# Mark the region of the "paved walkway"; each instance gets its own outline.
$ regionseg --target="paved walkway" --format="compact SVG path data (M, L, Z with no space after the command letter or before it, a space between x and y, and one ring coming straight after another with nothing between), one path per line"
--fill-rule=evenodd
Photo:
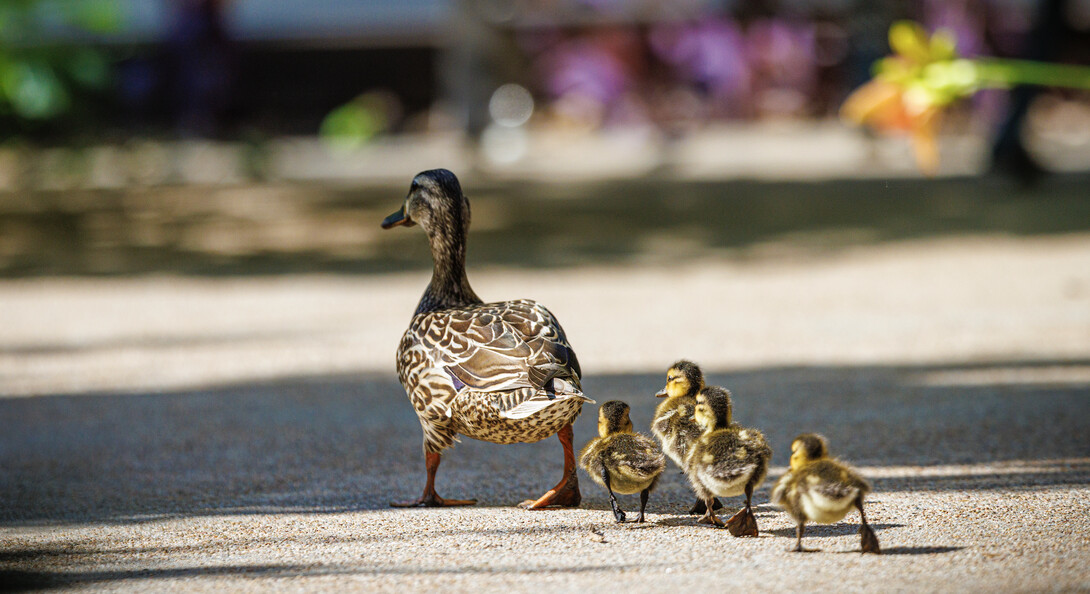
M631 402L636 425L646 427L668 363L684 355L700 362L735 393L737 420L764 429L776 449L773 479L783 471L790 439L804 429L825 432L836 453L857 464L876 486L868 511L886 555L859 557L856 517L808 532L816 554L788 555L794 529L784 515L767 504L768 484L755 496L762 537L742 541L682 514L692 496L673 467L651 499L648 525L613 524L603 492L583 476L584 506L577 510L529 512L511 507L558 479L561 450L554 438L532 445L500 446L467 440L445 456L438 483L442 495L479 497L477 507L454 510L391 510L388 501L417 494L423 482L419 427L393 374L392 350L426 281L426 273L225 279L173 277L10 280L0 286L0 589L336 591L345 590L481 592L503 590L660 592L666 589L1040 591L1090 588L1090 233L1056 235L941 237L860 246L813 258L701 259L526 271L499 267L470 270L476 288L487 300L531 296L549 305L565 325L583 363L586 391L600 403L616 397ZM594 407L587 407L574 432L580 445L594 433Z

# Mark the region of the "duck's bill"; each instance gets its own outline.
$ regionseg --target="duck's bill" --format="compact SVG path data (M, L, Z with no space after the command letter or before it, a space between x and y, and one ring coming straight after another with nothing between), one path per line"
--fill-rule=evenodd
M411 226L415 223L405 214L404 206L396 212L389 215L382 221L381 226L384 229L389 229L396 226Z
M668 396L666 388L665 387L654 395L659 398L664 398Z

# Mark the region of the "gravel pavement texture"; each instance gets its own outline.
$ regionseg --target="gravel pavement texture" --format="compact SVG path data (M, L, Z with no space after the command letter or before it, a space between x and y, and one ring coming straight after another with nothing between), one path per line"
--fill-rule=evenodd
M466 440L445 455L436 482L442 496L480 498L476 507L453 509L390 509L389 501L417 496L424 482L420 428L392 369L395 346L427 281L427 272L237 278L164 277L6 280L0 287L0 590L185 591L720 591L728 587L760 591L1090 591L1090 234L1059 235L945 237L863 246L816 258L723 259L535 270L471 266L469 277L485 300L532 297L546 304L562 321L584 367L584 390L599 403L619 398L632 404L632 419L645 432L669 363L683 356L697 361L734 394L736 420L763 430L775 449L773 472L754 498L761 537L741 540L684 514L693 497L677 467L670 466L650 500L648 524L613 523L604 492L582 475L582 508L531 512L513 506L559 480L562 454L557 439L510 447ZM856 513L831 526L810 526L805 544L818 552L790 555L794 525L767 502L771 483L785 470L791 438L806 430L827 435L834 454L856 465L875 485L866 511L885 552L880 556L860 556ZM593 435L597 406L587 405L574 430L578 448ZM637 497L621 496L623 509L635 510ZM729 513L742 503L738 498L725 501Z

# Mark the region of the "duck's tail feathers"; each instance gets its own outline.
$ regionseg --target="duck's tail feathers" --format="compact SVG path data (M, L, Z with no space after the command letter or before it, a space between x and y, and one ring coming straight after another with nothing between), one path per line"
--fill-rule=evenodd
M531 416L551 406L559 403L576 399L581 402L594 404L594 401L581 394L567 394L560 396L555 395L551 396L543 394L539 394L531 398L506 411L501 412L499 417L514 420L523 419Z

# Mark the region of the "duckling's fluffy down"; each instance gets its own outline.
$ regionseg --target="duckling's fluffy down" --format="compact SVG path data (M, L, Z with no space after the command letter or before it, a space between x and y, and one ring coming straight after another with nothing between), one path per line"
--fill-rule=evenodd
M635 433L617 433L593 439L583 449L580 454L579 464L595 482L604 487L606 486L602 477L604 470L609 473L611 490L623 494L634 494L653 487L665 467L665 456L654 441L644 435Z
M707 432L693 444L686 461L686 472L693 487L703 500L713 496L734 496L744 494L747 483L756 488L766 477L772 451L763 434L755 429L733 426Z
M835 460L825 459L807 464L801 468L788 472L778 481L771 494L771 502L781 507L797 522L809 521L822 524L834 523L844 518L852 508L857 498L864 496L871 491L870 485L851 468Z
M688 396L686 397L673 397L659 404L656 410L651 426L651 433L662 442L662 449L680 468L684 468L685 459L691 444L701 436L703 430L692 417L695 406L695 398Z

